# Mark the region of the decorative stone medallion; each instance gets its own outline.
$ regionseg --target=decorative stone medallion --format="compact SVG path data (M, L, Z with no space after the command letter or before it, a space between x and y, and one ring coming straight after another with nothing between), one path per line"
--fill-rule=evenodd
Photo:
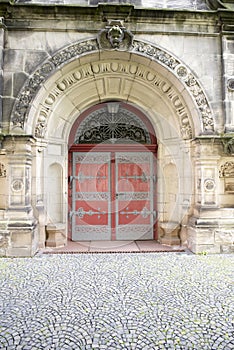
M215 183L214 179L208 178L204 180L204 187L205 191L209 192L213 191L215 187Z
M11 184L11 187L14 192L19 192L23 190L24 186L23 181L20 179L14 179Z

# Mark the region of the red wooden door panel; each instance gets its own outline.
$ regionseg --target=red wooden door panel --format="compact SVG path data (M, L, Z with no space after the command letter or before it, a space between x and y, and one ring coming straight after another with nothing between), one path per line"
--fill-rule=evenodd
M110 194L111 190L110 185L110 153L105 152L102 153L96 152L85 153L73 152L73 167L72 190L72 210L71 214L72 218L72 240L111 240L111 226L110 203Z
M149 152L91 152L87 153L77 152L73 152L72 210L71 212L72 222L72 240L124 240L153 239L154 217L153 153Z
M141 239L153 239L154 216L153 199L153 172L152 153L148 152L141 152L137 153L129 152L116 153L116 216L116 239L121 240L128 239L132 240Z

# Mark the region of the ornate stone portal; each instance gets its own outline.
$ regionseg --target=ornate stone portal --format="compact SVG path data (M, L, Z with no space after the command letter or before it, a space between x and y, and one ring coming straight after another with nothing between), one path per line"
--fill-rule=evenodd
M233 203L234 187L232 158L233 154L233 32L232 22L233 14L228 4L225 11L221 11L219 2L204 1L208 6L199 9L195 3L190 7L191 11L164 9L161 1L160 10L105 4L97 6L47 6L46 0L42 6L0 3L1 14L8 13L0 22L0 75L4 81L1 91L0 108L3 112L0 160L0 255L33 255L39 247L44 247L47 233L49 245L53 245L56 240L63 244L67 236L69 203L68 198L68 171L69 163L67 151L70 146L69 134L77 119L82 127L76 135L76 147L85 142L99 142L99 136L111 145L117 142L119 134L143 146L148 143L149 136L140 122L130 114L120 115L117 107L120 102L135 106L145 114L152 125L159 142L157 168L157 218L164 235L181 240L193 251L197 253L204 251L216 253L233 250ZM95 113L82 125L81 117L90 107L108 101L110 108L101 115ZM130 208L123 210L123 216L137 212L148 218L150 210L144 206L141 211ZM76 210L82 216L90 211L82 206ZM138 176L143 185L147 177L144 172ZM82 171L79 178L83 181L86 175ZM134 175L125 174L127 179ZM127 127L131 121L131 131ZM209 11L210 5L214 11Z

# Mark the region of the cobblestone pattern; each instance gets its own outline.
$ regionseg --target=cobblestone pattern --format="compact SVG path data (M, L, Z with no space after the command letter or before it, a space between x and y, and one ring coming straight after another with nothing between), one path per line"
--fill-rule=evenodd
M181 253L152 253L148 254L99 254L77 255L49 255L24 259L0 259L0 349L34 350L39 349L47 350L90 349L114 350L191 349L214 350L219 349L230 350L234 348L233 325L233 268L234 256L229 255L215 256L198 256Z

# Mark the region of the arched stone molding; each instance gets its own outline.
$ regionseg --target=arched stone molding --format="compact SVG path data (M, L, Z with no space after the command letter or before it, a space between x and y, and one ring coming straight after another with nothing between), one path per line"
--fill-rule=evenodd
M64 82L62 78L67 70L71 71L74 66L74 70L71 76L74 81L73 85L90 77L95 78L96 89L98 89L97 77L100 73L104 74L97 65L94 65L94 61L101 63L105 58L109 63L111 58L116 57L116 51L111 50L99 51L97 39L89 39L69 46L61 50L46 61L35 71L25 84L18 97L14 107L11 122L11 131L16 133L29 132L44 136L47 120L46 110L55 102L56 96L48 94L46 97L46 92L56 88L55 93L59 96L67 93L66 88L72 81ZM138 79L149 88L157 87L157 77L155 77L156 72L168 80L173 87L180 91L192 114L192 118L195 128L192 132L196 135L203 133L214 133L214 120L208 100L203 89L195 76L188 67L175 56L161 48L138 40L133 40L133 45L126 51L122 52L118 52L118 60L119 64L115 63L115 73L127 76L131 76L133 81ZM35 113L35 106L41 103L40 98L43 94L48 103L44 107L44 112L38 116L38 123L34 125L35 131L31 130L32 122L32 117ZM175 97L174 103L179 105L180 101L177 96L171 98L172 102ZM131 62L137 62L138 66L132 67ZM129 63L120 67L123 60ZM76 68L83 66L82 72ZM171 92L168 85L168 97ZM106 67L106 74L111 74ZM148 68L143 71L142 65ZM163 88L167 91L165 83ZM141 61L142 67L138 65Z
M186 94L183 90L177 88L169 79L152 69L135 61L131 56L131 61L107 60L95 61L78 66L64 67L67 69L61 69L60 74L53 82L49 81L45 83L43 88L32 105L31 112L28 117L27 128L26 133L33 133L38 138L48 138L52 137L67 140L71 125L75 122L77 116L87 108L100 102L119 99L118 100L136 105L146 111L154 125L160 123L162 132L160 138L171 138L173 133L177 136L181 134L181 139L190 139L194 136L195 132L194 128L198 129L200 126L196 117L193 122L193 116L187 106L192 101L188 101ZM167 121L172 127L164 129L163 125Z

